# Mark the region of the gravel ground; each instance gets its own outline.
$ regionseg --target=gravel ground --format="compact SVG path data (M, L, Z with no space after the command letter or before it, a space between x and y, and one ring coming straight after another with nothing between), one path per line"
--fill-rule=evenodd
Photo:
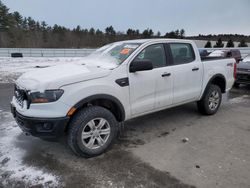
M32 137L24 135L17 126L9 111L9 103L12 93L13 84L0 84L0 187L130 187L209 187L240 187L245 188L250 187L250 112L249 108L250 102L250 87L244 87L233 90L225 96L220 110L215 116L202 116L197 112L195 104L189 104L131 120L125 123L125 129L122 136L107 153L95 158L87 159L76 157L67 146L64 139L59 142L48 142Z

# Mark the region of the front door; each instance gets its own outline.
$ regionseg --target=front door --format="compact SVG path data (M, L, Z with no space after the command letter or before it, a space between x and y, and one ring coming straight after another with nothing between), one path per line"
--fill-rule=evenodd
M133 116L149 112L157 108L163 107L168 105L172 103L172 79L171 74L169 75L169 71L166 62L166 57L164 48L164 44L155 44L147 47L140 52L134 60L150 60L153 64L153 69L148 71L140 71L133 73L129 73L130 91L130 96L131 112Z

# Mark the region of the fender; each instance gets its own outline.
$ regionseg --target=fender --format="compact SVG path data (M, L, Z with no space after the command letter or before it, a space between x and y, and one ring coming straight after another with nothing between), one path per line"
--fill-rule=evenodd
M106 100L104 99L111 101L119 108L121 117L119 118L123 121L125 118L125 112L124 108L122 104L116 97L106 94L95 94L97 95L93 95L85 98L80 101L76 104L75 103L74 108L78 109L79 108L85 104L86 104L91 101L99 99Z
M220 78L224 80L225 84L225 86L222 87L226 87L226 80L225 76L221 74L215 74L215 75L211 77L209 81L208 81L206 86L204 90L203 89L203 93L201 99L202 99L209 86L210 86L214 79L219 77ZM222 93L225 93L225 90L222 89Z

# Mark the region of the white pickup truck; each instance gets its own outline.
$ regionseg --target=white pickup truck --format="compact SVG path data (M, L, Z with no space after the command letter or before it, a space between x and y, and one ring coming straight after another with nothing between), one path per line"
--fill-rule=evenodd
M76 63L54 66L33 71L23 74L16 82L14 96L11 102L12 113L21 129L28 134L45 139L56 138L63 135L67 135L69 145L74 153L81 156L90 157L98 155L107 150L117 136L119 124L132 118L191 102L197 102L198 109L202 114L211 115L217 112L222 100L222 94L230 90L235 80L235 59L213 59L201 60L198 50L194 42L188 40L168 39L146 39L125 41L109 44L99 49L89 56Z

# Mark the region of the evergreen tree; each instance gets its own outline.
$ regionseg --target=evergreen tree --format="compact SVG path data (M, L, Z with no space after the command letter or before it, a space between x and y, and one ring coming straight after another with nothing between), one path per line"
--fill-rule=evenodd
M107 35L116 35L116 31L114 30L113 26L110 26L106 28L105 31Z
M126 33L127 33L128 36L131 36L133 32L133 30L129 28Z
M36 29L36 22L30 17L28 17L27 20L27 22L29 30L31 30L31 31Z
M224 45L221 38L220 37L214 46L214 48L223 48L224 46Z
M95 29L93 28L92 27L89 31L90 36L91 35L95 35Z
M205 48L212 48L212 46L211 41L207 41L207 42L204 47Z
M24 18L22 22L21 27L23 30L28 30L28 23L27 18Z
M149 35L150 37L154 35L154 33L152 29L149 29Z
M41 26L42 35L42 39L43 43L47 43L48 41L48 30L47 25L45 21L42 21L40 25L41 25L40 28Z
M41 23L41 27L42 31L46 31L47 29L47 25L45 21L42 21Z
M137 29L135 32L136 36L139 36L140 35L140 31Z
M230 38L227 43L226 47L234 47L234 43Z
M41 31L41 27L40 22L37 21L35 24L35 28L37 31Z
M0 30L9 30L12 26L13 28L14 22L14 20L12 16L9 12L9 10L0 0Z
M246 40L242 39L239 44L238 47L248 47L248 46L245 41Z
M176 32L172 31L170 32L165 34L165 37L168 38L178 38L178 35L177 37Z
M17 12L17 11L12 14L12 15L14 19L15 23L15 27L16 27L20 28L22 24L23 20L23 19L19 12Z
M81 32L81 28L78 24L77 27L73 29L73 33L74 32L78 34L82 33Z
M142 32L143 38L149 38L149 34L148 30L145 30Z
M182 29L180 31L180 37L181 39L185 38L185 31L186 30Z
M97 29L96 32L97 37L98 36L102 36L103 34L103 32L101 30Z
M159 30L156 35L157 37L161 37L161 34Z
M143 36L143 38L149 38L153 36L154 32L153 33L152 29L147 28L149 29L144 30L142 34Z
M180 34L180 31L177 29L175 32L176 38L179 38Z

